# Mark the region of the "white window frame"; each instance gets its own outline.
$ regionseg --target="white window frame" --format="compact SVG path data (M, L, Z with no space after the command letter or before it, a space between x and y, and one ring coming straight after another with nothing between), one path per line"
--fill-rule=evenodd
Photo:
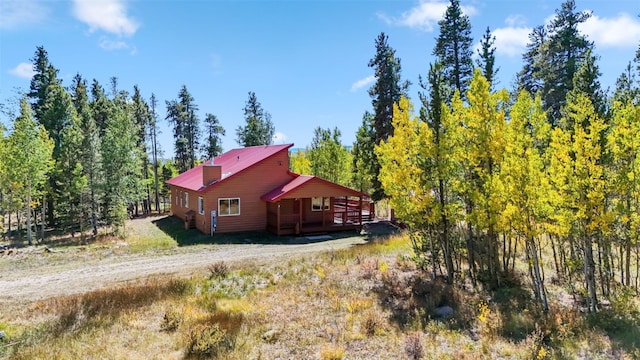
M218 198L218 216L239 216L241 213L241 202L239 197L234 197L232 198ZM237 200L238 202L238 212L236 213L230 213L231 207L231 201L233 200ZM222 201L227 201L228 203L227 209L229 210L229 213L223 213L221 210L221 205L220 207Z
M204 215L204 201L203 197L198 197L198 212L200 215Z
M323 197L312 197L311 200L311 210L314 211L328 211L330 208L330 197L324 197L325 200L324 205L324 210L322 207L323 203L322 202Z
M188 192L184 192L184 207L187 208L189 207L189 194Z

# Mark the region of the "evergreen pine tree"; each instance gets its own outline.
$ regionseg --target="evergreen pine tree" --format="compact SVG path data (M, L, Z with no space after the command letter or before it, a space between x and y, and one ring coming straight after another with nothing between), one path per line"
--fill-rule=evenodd
M178 95L178 100L166 101L167 111L166 119L173 125L174 131L174 138L175 158L178 169L181 173L196 166L195 165L198 147L200 134L199 120L196 114L198 107L194 102L194 99L187 89L185 85L183 85Z
M481 69L483 75L491 85L493 89L497 85L496 76L499 70L496 66L495 61L495 36L493 36L488 26L480 42L480 47L477 52L479 57L476 61L477 66Z
M220 124L219 120L215 115L207 113L205 116L205 132L207 135L205 141L203 145L203 153L205 158L209 159L217 156L221 154L223 150L222 145L222 141L221 136L225 136L225 130Z
M383 33L381 33L376 40L375 45L376 49L376 53L369 63L369 67L373 68L376 79L376 83L369 89L369 94L372 99L373 113L373 143L378 144L394 134L392 125L394 104L398 102L402 96L407 96L408 87L411 84L407 81L401 81L401 60L395 56L395 50L390 47L388 43L388 36ZM371 178L373 191L372 196L373 200L380 200L384 198L385 194L378 178L380 167L377 156L373 153L371 167L372 171Z
M450 5L448 6L443 19L438 22L440 29L433 52L437 59L443 66L446 79L451 87L458 90L464 99L473 74L472 48L471 25L468 16L463 14L458 0L451 0Z
M246 123L244 127L240 126L236 129L237 143L241 146L245 147L263 145L268 145L272 144L275 131L274 126L272 122L270 113L264 111L254 92L249 92L247 101L244 108L244 115Z

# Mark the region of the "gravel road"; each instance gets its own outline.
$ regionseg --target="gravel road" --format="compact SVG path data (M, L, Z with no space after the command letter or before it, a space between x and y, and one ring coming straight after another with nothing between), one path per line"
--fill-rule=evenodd
M160 274L175 275L188 275L204 269L209 265L220 260L227 262L255 259L262 261L283 261L287 256L313 253L346 248L366 242L361 238L357 237L339 239L291 245L258 245L254 244L240 245L219 245L209 248L203 247L202 250L163 255L152 255L136 254L110 257L88 261L75 260L62 265L52 266L29 267L24 269L16 269L0 273L0 304L7 302L29 302L57 296L83 293L123 282Z

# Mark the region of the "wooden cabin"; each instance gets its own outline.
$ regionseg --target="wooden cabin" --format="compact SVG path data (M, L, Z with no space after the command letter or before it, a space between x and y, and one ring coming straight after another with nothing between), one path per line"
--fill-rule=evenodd
M314 176L295 174L289 170L289 150L294 144L283 144L233 149L167 181L171 189L171 214L184 220L187 228L194 227L207 234L267 230L279 235L302 234L359 229L373 215L368 195Z

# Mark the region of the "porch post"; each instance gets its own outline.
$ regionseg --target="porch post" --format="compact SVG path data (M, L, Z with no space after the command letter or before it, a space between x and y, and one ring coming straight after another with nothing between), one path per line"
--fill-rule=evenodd
M362 213L363 209L362 196L359 196L359 224L362 225Z
M324 230L325 224L325 215L326 217L325 210L325 198L323 195L322 199L322 203L321 207L322 211L322 226Z
M298 221L300 232L302 232L302 210L303 206L302 206L304 198L300 198L299 204L298 205L299 213L299 217Z
M281 214L281 206L280 199L277 203L277 220L276 222L277 230L276 232L279 237L281 234L281 225L280 227L281 218L280 220Z
M347 225L348 216L349 206L348 200L348 196L345 196L345 207L344 211L342 215L342 225L345 226Z

